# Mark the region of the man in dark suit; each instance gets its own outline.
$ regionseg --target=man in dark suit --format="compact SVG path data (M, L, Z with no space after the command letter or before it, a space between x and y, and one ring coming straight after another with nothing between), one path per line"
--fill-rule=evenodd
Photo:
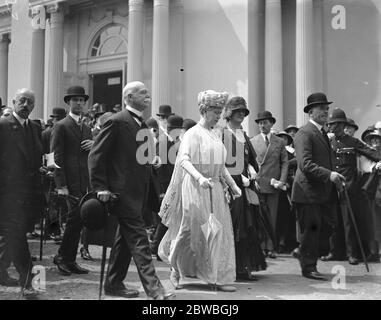
M267 212L269 220L275 235L278 208L279 194L279 190L285 188L288 172L288 157L284 142L282 139L271 133L271 129L275 123L276 120L269 111L264 111L259 113L256 122L259 125L260 133L252 138L251 142L257 156L257 161L259 166L259 170L257 180L260 190L260 200L268 208ZM277 243L272 243L271 239L268 239L265 244L266 252L270 258L276 258L275 249ZM279 183L275 185L270 182L274 179Z
M140 82L130 82L123 88L123 98L126 105L125 109L111 117L98 135L89 156L89 168L91 185L100 200L106 202L110 199L111 193L119 193L119 198L111 211L118 217L119 227L111 252L105 287L106 295L121 296L129 298L138 296L138 291L126 288L122 281L126 277L131 258L133 258L146 294L155 299L168 299L173 294L166 294L162 285L156 274L149 248L148 238L144 226L143 215L144 205L149 195L149 190L151 163L156 158L152 136L142 119L142 111L150 105L150 95L145 85ZM148 146L148 155L145 159L145 151Z
M324 129L328 116L329 103L324 93L314 93L308 97L304 112L309 114L309 122L298 131L294 140L297 162L298 166L295 177L292 192L292 200L296 207L301 234L300 249L298 256L302 271L303 276L311 279L320 280L325 280L324 276L317 271L317 262L319 254L319 242L324 222L332 231L336 224L334 208L337 198L335 184L338 189L345 179L342 175L337 172L333 171L333 155L331 146L327 135Z
M54 126L46 128L42 133L42 139L44 151L45 155L46 154L50 153L50 144L51 134L53 130L55 124L66 117L66 110L63 108L53 108L53 111L51 117L53 125Z
M85 94L85 89L77 85L69 88L64 98L65 103L69 105L69 114L62 120L56 123L51 138L51 146L50 151L54 153L54 158L55 162L60 168L54 170L54 177L58 195L64 197L73 196L80 199L88 190L89 186L89 179L87 161L89 152L93 143L91 129L81 121L81 117L85 112L85 106L89 96ZM76 262L76 258L81 231L83 226L78 207L74 207L78 204L73 204L73 208L69 210L64 235L58 253L54 258L54 262L62 275L79 274L85 274L89 271L80 267Z
M159 138L156 151L157 155L160 157L162 164L157 170L157 175L159 186L160 202L163 199L171 180L176 158L180 143L180 138L183 122L183 118L176 115L172 115L168 117L167 124L167 128ZM156 228L151 245L151 253L157 255L158 247L168 228L160 222L156 225ZM157 256L158 261L162 260ZM159 216L157 220L160 220Z
M19 283L24 290L24 294L34 293L32 286L32 262L26 236L27 229L33 221L33 211L42 210L42 193L41 178L39 170L42 164L42 157L41 128L28 118L34 107L34 93L28 89L21 89L16 92L13 102L14 106L14 112L8 117L0 120L0 208L0 285L15 285L15 280L9 277L6 270L12 261L20 275Z

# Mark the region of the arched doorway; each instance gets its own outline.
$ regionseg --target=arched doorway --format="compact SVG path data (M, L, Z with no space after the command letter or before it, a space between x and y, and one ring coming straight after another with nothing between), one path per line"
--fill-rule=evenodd
M87 66L87 70L90 77L90 104L96 103L105 104L107 110L111 111L116 104L122 104L122 90L126 73L127 49L127 40L128 32L127 28L123 25L115 23L111 23L103 27L94 37L89 48Z

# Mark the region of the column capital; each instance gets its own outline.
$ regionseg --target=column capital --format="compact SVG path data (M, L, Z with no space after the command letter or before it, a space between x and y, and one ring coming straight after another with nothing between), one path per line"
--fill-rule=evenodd
M129 0L129 4L128 9L129 13L134 12L143 12L144 8L144 0Z
M169 0L153 0L153 3L154 7L161 6L169 7Z
M53 3L55 4L50 4L46 6L46 12L49 13L56 13L63 12L63 5L59 3Z

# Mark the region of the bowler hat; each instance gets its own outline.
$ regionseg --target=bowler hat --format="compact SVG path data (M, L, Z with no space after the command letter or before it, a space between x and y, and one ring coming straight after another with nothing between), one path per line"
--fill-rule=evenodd
M358 126L353 119L349 118L347 118L347 126L350 126L354 128L356 132L359 128Z
M89 192L82 198L79 205L80 211L80 215L84 226L90 230L96 231L101 229L105 227L107 217L107 213L104 205L97 197L96 192Z
M287 137L288 142L287 145L290 145L293 141L293 139L290 134L289 135L286 131L282 131L278 133L275 135L280 137L283 136Z
M73 86L69 87L65 96L64 95L64 99L65 103L69 103L67 102L73 97L84 97L86 102L89 98L89 97L85 92L84 88L80 86Z
M257 119L254 120L256 121L254 122L259 123L259 121L268 119L272 121L274 125L276 123L276 119L273 117L271 112L269 111L262 111L258 113Z
M289 133L289 131L293 130L297 131L300 129L295 125L288 125L287 128L286 127L284 131L287 133Z
M345 123L345 125L348 121L346 117L346 115L344 111L340 108L335 108L332 112L327 123L327 124L338 123Z
M317 92L319 93L314 93L308 96L307 100L307 104L304 108L304 113L308 113L310 109L317 105L322 105L320 104L327 105L333 103L328 101L326 95L323 93Z
M52 110L52 114L49 116L52 118L62 119L66 117L66 110L64 108L56 107L58 108L53 108Z
M157 116L164 116L168 117L172 115L174 115L174 113L172 113L172 110L170 105L160 105L159 108L159 113L158 111Z
M186 130L185 131L189 130L191 128L195 125L198 124L192 119L185 119L183 120L183 124L182 128Z
M169 117L168 116L167 123L167 128L169 129L173 129L182 128L183 124L183 118L177 115L173 115Z

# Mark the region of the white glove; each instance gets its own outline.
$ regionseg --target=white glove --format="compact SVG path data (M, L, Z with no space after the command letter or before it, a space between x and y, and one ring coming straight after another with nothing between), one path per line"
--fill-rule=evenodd
M241 189L236 185L234 185L231 189L232 191L233 199L240 197L241 197L242 193Z
M213 186L212 179L210 178L206 178L203 176L201 176L198 180L200 186L206 189L210 187L212 188Z
M249 178L250 180L254 180L256 179L258 174L257 173L252 165L249 164L248 167Z
M244 187L248 187L250 184L250 180L241 174L242 182L242 183Z

